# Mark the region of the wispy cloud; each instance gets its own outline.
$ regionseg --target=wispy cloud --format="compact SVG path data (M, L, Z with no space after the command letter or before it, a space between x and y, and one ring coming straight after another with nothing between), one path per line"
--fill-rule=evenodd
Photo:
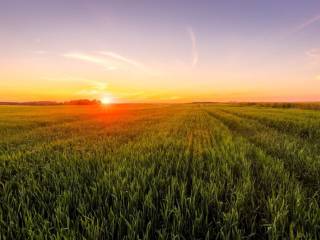
M192 67L195 67L197 65L199 58L199 56L197 46L197 40L194 32L192 28L191 27L187 27L187 31L191 41L192 47Z
M306 52L306 55L311 58L315 58L319 59L320 57L320 49L314 48L315 49L311 49Z
M104 94L107 90L108 84L106 82L90 81L90 85L84 89L81 90L76 94L80 95L95 96Z
M95 55L83 53L77 52L73 52L71 53L66 53L62 55L66 58L76 59L78 60L92 63L97 64L104 67L109 70L113 70L117 68L112 64L112 62L107 59L99 57Z
M296 27L292 32L293 33L301 32L302 31L308 27L320 21L320 14L316 16L312 16L314 17L308 19L304 22Z
M121 55L120 54L108 51L99 51L98 53L102 55L106 56L113 59L114 60L122 62L138 68L145 70L146 68L143 64L137 61Z
M319 66L320 62L320 49L316 48L312 49L309 50L305 52L307 53L305 53L309 60L309 64L311 64L311 66Z
M92 63L103 67L107 70L123 69L134 68L140 70L144 72L150 72L148 68L142 63L114 52L108 51L97 51L93 53L73 52L71 52L63 54L63 57Z
M61 75L63 76L47 76L41 77L41 80L48 81L57 82L70 83L84 86L84 89L81 90L76 93L78 95L97 96L96 95L104 93L108 90L108 83L103 81L98 81L75 76Z

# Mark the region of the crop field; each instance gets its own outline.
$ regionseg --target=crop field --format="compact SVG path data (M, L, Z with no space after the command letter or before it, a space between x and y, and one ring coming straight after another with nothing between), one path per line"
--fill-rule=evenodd
M320 111L291 108L287 109L258 106L238 106L230 104L151 104L96 106L0 106L0 239L320 239Z

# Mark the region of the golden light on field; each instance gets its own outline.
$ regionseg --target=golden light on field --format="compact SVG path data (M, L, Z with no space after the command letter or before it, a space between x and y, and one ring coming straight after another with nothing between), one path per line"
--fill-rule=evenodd
M112 103L112 98L108 96L105 96L100 99L100 100L102 104L107 105Z

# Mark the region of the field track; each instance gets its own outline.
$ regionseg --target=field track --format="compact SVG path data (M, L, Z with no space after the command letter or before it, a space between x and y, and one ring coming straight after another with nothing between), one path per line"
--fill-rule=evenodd
M320 111L294 108L287 109L256 106L240 106L228 104L140 104L132 105L89 106L0 106L0 239L242 239L320 239Z

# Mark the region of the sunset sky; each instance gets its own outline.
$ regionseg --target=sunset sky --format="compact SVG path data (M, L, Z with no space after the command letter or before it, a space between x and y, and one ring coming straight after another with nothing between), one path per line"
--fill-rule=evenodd
M85 98L92 99L108 98L115 102L177 102L200 101L313 101L320 100L320 0L271 0L181 1L170 0L158 1L121 0L115 1L97 0L0 0L0 101L64 100Z

